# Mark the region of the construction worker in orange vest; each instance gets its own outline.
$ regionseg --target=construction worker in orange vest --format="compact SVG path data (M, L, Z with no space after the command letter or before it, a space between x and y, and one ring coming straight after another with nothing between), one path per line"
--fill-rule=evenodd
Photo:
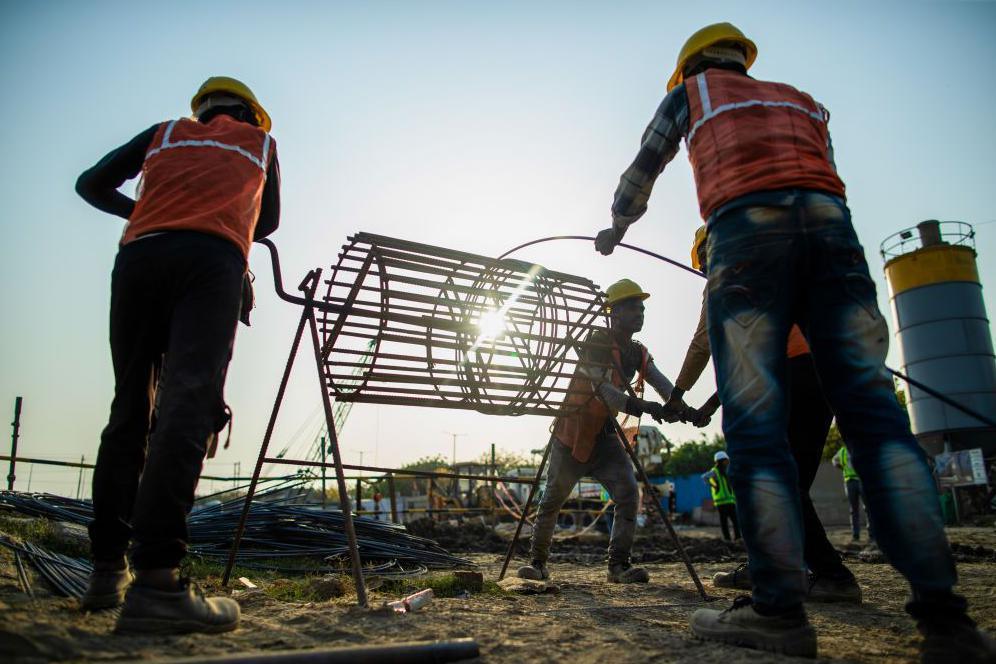
M177 572L188 547L186 521L207 449L229 418L222 393L238 321L248 313L243 294L250 244L276 230L279 218L279 171L270 118L248 86L230 77L210 77L191 98L192 117L158 123L104 157L77 179L76 192L98 209L127 219L113 271L111 287L110 340L116 387L108 424L103 432L93 479L94 520L90 526L94 571L80 605L88 611L122 605L117 631L159 633L229 631L239 626L239 604L228 598L207 598ZM124 182L141 174L137 202L117 191ZM126 556L129 542L135 574L133 583ZM161 382L157 380L164 360L169 369ZM155 425L151 421L154 399L157 405Z
M624 278L606 289L606 303L610 318L610 330L592 333L570 383L566 403L574 408L570 414L560 416L554 423L547 480L537 514L531 541L531 564L521 567L517 573L520 578L543 580L550 578L547 563L552 537L559 511L580 479L588 475L602 483L615 505L608 552L608 581L618 583L646 583L650 576L645 569L632 566L630 561L639 503L639 491L633 466L610 420L620 411L636 417L645 413L661 422L664 404L628 395L625 387L637 376L634 394L640 394L645 380L665 399L671 394L672 384L656 367L646 347L631 338L644 327L644 301L650 296L633 281Z
M921 648L924 661L993 661L996 644L967 617L965 599L951 592L957 576L930 472L884 366L889 338L863 252L852 225L843 183L835 169L826 108L790 85L752 79L747 73L758 54L755 44L730 23L717 23L693 33L681 50L665 96L645 134L636 159L620 180L612 208L613 226L599 233L594 244L600 253L610 254L627 229L644 214L654 182L685 140L694 172L701 214L708 227L708 326L731 472L754 591L725 610L699 609L690 620L693 632L703 638L801 656L816 657L816 636L803 607L807 589L797 468L786 440L786 347L791 326L798 324L808 340L828 400L852 452L854 467L864 480L881 550L911 584L913 596L907 608L925 635Z

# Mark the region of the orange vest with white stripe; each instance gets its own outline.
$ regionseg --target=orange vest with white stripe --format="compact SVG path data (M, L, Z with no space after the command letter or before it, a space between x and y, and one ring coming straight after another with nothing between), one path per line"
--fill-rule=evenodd
M553 425L553 434L564 446L572 450L572 457L583 464L590 459L598 433L603 429L607 417L615 417L618 413L610 410L595 392L594 384L583 372L579 363L569 385L567 398L564 405L570 414L558 416ZM618 368L622 366L620 349L613 339L612 346L613 367L611 373L612 384L621 390L625 390L626 382ZM643 379L649 359L649 354L645 346L639 345L641 352L641 364L635 389L637 393L642 392Z
M139 196L122 238L122 245L148 233L177 230L190 230L221 237L234 243L247 257L259 216L268 166L275 149L275 143L268 133L259 128L220 114L206 124L187 119L165 122L158 129L144 160Z
M826 110L808 95L786 84L758 81L736 72L712 69L685 80L685 86L689 103L689 131L686 142L694 172L702 217L706 220L720 206L746 194L764 191L793 188L818 190L843 197L845 188L830 162L828 151L829 139Z

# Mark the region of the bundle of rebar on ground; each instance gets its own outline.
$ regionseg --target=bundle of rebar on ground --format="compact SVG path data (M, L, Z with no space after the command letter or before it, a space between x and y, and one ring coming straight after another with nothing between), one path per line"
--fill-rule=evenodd
M93 567L88 561L53 552L29 542L18 542L8 536L0 534L0 545L12 550L18 558L16 564L20 565L21 558L26 559L52 587L58 594L68 597L80 597L84 592ZM21 568L18 575L24 591L30 596L34 596L27 578Z
M328 574L348 571L348 549L342 512L299 503L301 495L291 487L259 493L252 503L242 544L237 555L239 567L293 574ZM450 554L432 540L410 534L404 526L353 515L353 519L365 575L394 578L422 574L428 570L474 566L473 562ZM191 555L218 562L228 555L232 537L244 499L237 497L223 502L218 500L198 505L188 518ZM93 517L91 502L45 494L1 491L0 507L24 516L88 525ZM0 538L0 544L25 556L58 591L69 596L79 596L91 568L88 562L52 553L29 543L19 543L7 538Z

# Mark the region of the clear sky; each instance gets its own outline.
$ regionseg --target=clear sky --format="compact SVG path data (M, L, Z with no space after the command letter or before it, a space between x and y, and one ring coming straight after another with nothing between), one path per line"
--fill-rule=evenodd
M996 310L996 222L992 191L996 178L996 75L996 3L756 2L745 3L611 2L218 2L7 2L0 6L0 85L4 101L0 277L0 410L6 423L16 394L25 396L20 454L62 459L94 458L113 390L107 333L110 272L123 221L89 208L72 191L76 176L100 157L157 121L189 114L189 99L205 77L224 73L249 83L273 118L283 174L283 215L277 234L287 283L293 285L312 267L330 265L348 233L363 230L491 255L540 236L594 233L610 224L609 207L619 176L635 155L643 129L661 100L679 48L695 29L717 20L731 20L759 45L755 77L792 83L828 106L838 165L885 312L890 309L877 247L886 236L928 218L975 222L980 268L990 315ZM341 435L345 460L392 466L432 453L451 454L451 432L459 432L457 457L475 459L492 444L524 452L546 443L548 419L501 418L469 412L358 405ZM300 309L275 298L266 251L257 247L251 258L259 298L252 328L240 327L226 395L236 415L232 447L207 464L207 471L224 475L239 461L245 473L254 462ZM651 291L643 339L667 374L676 374L697 319L701 281L663 264L622 251L603 259L584 243L552 243L524 250L517 256L590 278L604 286L626 275ZM682 152L660 178L647 213L625 240L685 261L699 219L690 168ZM316 430L319 396L313 364L301 359L277 428L274 451L295 440L302 450ZM35 467L31 489L75 493L76 473ZM709 372L688 399L697 406L715 389ZM697 435L690 426L663 429L675 441ZM17 488L26 489L30 468L19 466Z

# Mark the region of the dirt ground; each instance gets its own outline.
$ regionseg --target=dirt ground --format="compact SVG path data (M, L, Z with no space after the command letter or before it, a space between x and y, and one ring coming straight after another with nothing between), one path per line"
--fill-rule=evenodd
M462 598L437 598L417 613L401 614L357 609L347 598L308 603L276 600L257 590L237 592L243 611L242 628L230 634L151 638L111 635L114 613L80 614L75 601L48 596L40 579L32 577L39 598L30 600L20 592L9 554L0 558L0 661L25 662L63 661L160 660L170 657L219 655L250 650L268 651L470 637L480 644L483 662L537 662L568 661L576 664L610 662L705 662L790 661L784 657L698 641L689 632L688 619L693 610L703 605L682 564L666 561L670 555L652 550L666 540L639 540L636 552L650 561L651 584L624 586L606 583L600 553L605 542L557 543L551 570L560 592L540 595L521 595L492 590ZM918 639L913 624L902 611L907 591L902 579L888 564L863 562L850 550L846 561L861 583L866 601L862 606L808 605L809 615L818 632L820 656L828 661L869 662L906 662L915 660ZM948 532L959 559L960 591L969 598L972 614L984 629L996 634L996 530L989 528L954 528ZM715 528L682 531L692 550L700 549L696 566L703 579L731 567L743 554L717 539ZM486 579L496 579L502 557L493 553L472 553ZM725 607L739 592L714 588L706 581L707 591L721 599L708 606ZM847 551L847 532L836 530L830 536L839 549ZM376 591L371 594L373 605L396 598ZM717 561L701 562L702 558L716 553Z

